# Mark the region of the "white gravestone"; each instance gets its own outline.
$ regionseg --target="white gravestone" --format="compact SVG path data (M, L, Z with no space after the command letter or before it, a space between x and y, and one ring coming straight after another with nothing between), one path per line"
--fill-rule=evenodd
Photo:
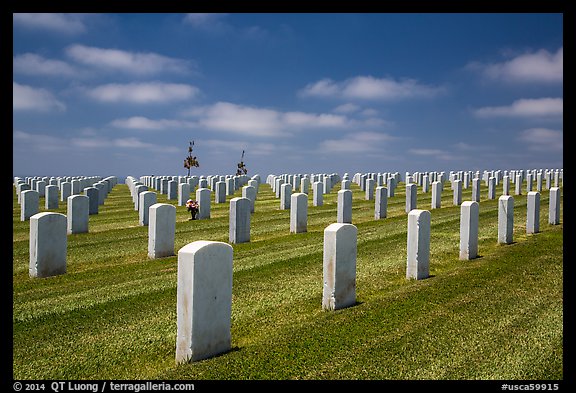
M322 308L325 310L335 310L351 306L356 303L356 270L357 248L357 227L351 224L341 223L330 224L324 231L323 252L323 289Z
M181 248L178 252L177 297L176 311L177 315L176 364L184 363L206 359L231 350L231 314L233 271L233 248L229 244L213 241L195 241Z
M50 212L42 212L34 215L30 217L29 276L35 278L41 278L59 275L66 273L67 235L67 220L65 214Z
M472 201L466 201L461 204L460 225L460 249L459 260L468 260L476 258L478 255L478 236L479 214L479 206L478 202Z
M406 278L419 280L429 277L429 262L430 240L430 233L431 217L430 212L426 210L414 209L408 213L407 248L407 259Z
M174 255L175 224L176 220L176 207L170 204L164 203L157 203L149 206L148 245L148 257L152 259L160 258Z

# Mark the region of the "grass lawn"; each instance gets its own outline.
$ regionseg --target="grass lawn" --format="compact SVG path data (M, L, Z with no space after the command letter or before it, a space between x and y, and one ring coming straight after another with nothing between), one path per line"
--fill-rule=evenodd
M151 260L147 257L148 227L140 226L127 185L116 184L97 214L89 217L89 233L68 235L67 274L43 279L29 279L29 221L21 222L15 188L13 196L13 375L14 379L63 379L246 380L261 379L284 380L336 379L415 380L563 380L563 215L559 225L548 225L549 190L541 191L540 233L526 235L526 192L514 196L514 244L497 244L497 199L489 201L487 187L482 181L479 234L479 259L459 261L460 206L453 206L450 182L445 182L441 209L431 209L431 194L418 190L418 208L431 211L430 278L418 281L405 279L407 215L405 211L405 184L401 182L388 202L388 218L374 220L374 201L366 201L363 192L353 183L353 224L359 228L356 283L357 305L333 312L321 310L323 229L335 221L338 185L324 197L324 206L314 208L310 191L308 210L308 233L290 234L289 210L282 210L269 185L261 183L251 221L251 242L233 245L232 351L203 361L180 365L175 364L177 256ZM189 221L185 207L177 206L175 253L186 244L198 240L228 241L228 204L215 204L212 196L210 220ZM158 193L158 203L177 203ZM471 200L471 188L463 190L463 201ZM58 209L50 210L66 214L66 205L62 201ZM44 198L40 198L40 212L44 211Z

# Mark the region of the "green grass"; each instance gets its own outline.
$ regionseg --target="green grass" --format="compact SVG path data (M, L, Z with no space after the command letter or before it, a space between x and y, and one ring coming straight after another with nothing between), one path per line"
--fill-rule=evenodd
M526 195L514 195L514 244L497 244L497 200L488 200L484 182L480 201L479 259L459 261L459 206L452 206L452 192L447 182L444 188L441 209L430 209L431 193L418 192L418 208L431 211L430 278L418 281L405 279L407 218L403 182L388 201L388 218L374 220L374 201L366 201L357 184L353 184L353 222L358 228L356 306L332 312L321 310L323 228L336 221L336 197L339 185L324 197L324 206L314 207L309 194L308 233L294 234L289 233L289 210L279 210L280 203L267 184L261 184L251 222L251 242L234 245L234 265L232 312L232 351L203 361L180 365L175 364L177 256L152 260L147 257L148 227L141 227L126 184L116 185L97 214L90 216L89 233L68 235L67 274L43 279L29 279L29 221L21 222L15 190L13 206L13 375L15 379L265 379L494 380L563 380L563 219L559 225L548 225L548 190L541 191L540 233L526 235ZM212 203L211 220L189 221L185 207L177 206L175 251L195 240L228 241L228 204ZM160 193L157 202L177 204ZM463 191L463 200L471 199L471 188ZM67 214L63 203L54 211ZM39 201L43 212L44 198Z

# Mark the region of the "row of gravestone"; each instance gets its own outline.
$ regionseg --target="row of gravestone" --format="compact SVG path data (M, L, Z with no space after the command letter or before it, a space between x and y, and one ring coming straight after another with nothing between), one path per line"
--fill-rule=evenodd
M27 221L32 216L40 211L40 198L44 196L45 200L44 209L49 210L59 208L59 201L63 201L67 203L68 210L79 211L83 213L74 214L74 217L82 215L83 219L74 219L75 222L84 220L84 207L77 207L87 205L87 211L89 215L98 214L98 206L103 205L106 198L112 189L118 182L118 178L114 176L110 176L103 178L99 176L94 176L90 177L58 177L54 178L28 177L24 178L14 177L14 185L16 189L17 199L20 206L20 221ZM88 197L86 201L81 197ZM80 195L84 192L85 195Z
M233 249L229 244L215 241L195 241L178 250L176 363L202 360L231 350L231 318ZM323 273L322 306L323 310L335 310L353 306L356 302L356 279L357 227L348 223L333 223L324 229L323 250ZM431 213L427 210L413 209L408 214L406 261L406 278L419 280L429 277ZM469 260L478 257L479 203L475 201L466 201L461 204L459 259ZM509 244L513 241L514 200L512 196L501 195L498 205L498 243ZM527 197L526 233L539 233L540 192L530 191ZM558 187L551 187L549 202L549 224L556 225L560 223L560 191ZM292 195L307 195L302 192Z
M230 350L230 326L232 263L232 249L229 244L209 241L199 241L187 245L178 251L178 300L177 305L178 325L176 357L177 362L203 359ZM351 200L351 189L339 190L337 222L327 227L324 233L324 279L322 308L332 310L347 307L355 304L356 248L356 226L346 222L351 215ZM65 234L62 219L55 213L41 213L31 218L30 257L30 270L32 275L34 258L36 271L40 270L47 275L62 274L65 270ZM416 209L415 205L408 211L406 278L420 279L428 277L430 237L430 211ZM175 206L168 204L153 204L149 209L149 257L156 258L174 255ZM467 201L461 204L460 233L460 259L472 259L477 256L478 238L478 201ZM249 241L250 225L250 199L243 197L230 200L230 243ZM498 223L498 242L507 244L512 242L513 226L513 196L503 195L499 198ZM291 194L290 232L304 232L306 226L307 196L304 192ZM58 255L63 262L59 265L39 263L37 245L39 232L46 239L50 237L50 244L60 244L59 252L50 252L51 256ZM537 233L539 229L540 193L529 191L527 201L527 233ZM549 223L554 225L560 223L560 196L558 187L551 187L550 192ZM376 199L385 200L388 195L385 187L376 187ZM409 195L416 185L411 183L407 185L407 203ZM365 188L369 191L373 179L366 178ZM64 244L53 236L58 233ZM38 269L39 265L46 265L50 268ZM129 179L127 183L135 184L135 179ZM201 303L195 299L211 299ZM459 184L462 180L456 179L452 183ZM194 319L193 314L203 317ZM343 177L343 183L349 180Z

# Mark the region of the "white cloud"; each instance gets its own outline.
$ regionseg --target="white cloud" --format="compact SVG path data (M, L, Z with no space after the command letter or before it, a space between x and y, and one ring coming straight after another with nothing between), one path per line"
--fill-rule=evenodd
M563 80L563 46L554 53L551 53L543 49L533 53L527 53L523 54L501 63L486 64L476 63L471 63L467 68L480 70L484 76L494 80L513 82L552 82L561 83Z
M282 112L270 109L239 105L227 102L219 102L214 105L194 108L186 114L198 118L198 125L211 130L257 136L265 136L272 137L284 135L295 132L321 128L339 128L347 126L350 121L344 116L329 114L319 114L300 112Z
M109 84L99 86L87 91L89 96L99 101L115 103L120 102L124 102L144 104L155 103L161 103L186 100L194 97L199 94L199 89L191 85L154 82L149 82L145 83Z
M365 153L377 151L382 149L385 147L385 143L396 138L384 133L368 132L359 132L357 133L351 133L340 139L330 139L322 141L319 146L319 150L322 152L333 153Z
M86 28L82 20L83 16L78 14L46 13L13 13L13 23L24 27L59 32L69 34L83 33L86 29Z
M107 49L92 47L77 44L71 46L66 49L66 54L75 61L85 65L112 71L118 71L141 75L151 75L166 72L185 73L192 69L193 65L192 61L168 57L155 53L149 53L132 52L115 49Z
M66 108L65 104L57 100L52 93L47 90L39 88L35 88L25 85L21 85L13 81L13 110L28 110L45 112L53 110L64 111Z
M357 105L352 103L348 103L340 105L333 109L333 112L340 113L352 113L357 111L361 108Z
M13 57L13 73L30 75L53 76L73 76L78 74L78 70L73 67L64 61L48 59L33 53L26 53Z
M202 30L209 32L216 33L220 33L234 30L233 27L224 20L228 14L224 13L189 13L183 19L184 23L189 25L197 29Z
M489 117L539 117L562 116L563 112L563 98L540 98L538 99L521 99L514 101L510 106L505 106L483 107L475 110L474 112L476 116L484 118Z
M299 93L303 96L318 97L337 97L347 99L374 100L390 100L427 97L433 97L443 92L444 88L430 86L419 84L416 80L412 79L395 80L390 78L375 78L371 76L358 76L340 82L336 82L330 79L323 79L317 82L309 84Z
M140 116L135 116L129 118L113 120L110 124L113 126L119 128L143 130L162 130L172 128L191 128L197 125L196 123L179 120L163 119L155 120Z
M548 151L557 151L561 152L563 149L563 131L555 130L544 128L530 128L532 129L527 129L520 132L518 139L523 142L529 145L529 150Z

